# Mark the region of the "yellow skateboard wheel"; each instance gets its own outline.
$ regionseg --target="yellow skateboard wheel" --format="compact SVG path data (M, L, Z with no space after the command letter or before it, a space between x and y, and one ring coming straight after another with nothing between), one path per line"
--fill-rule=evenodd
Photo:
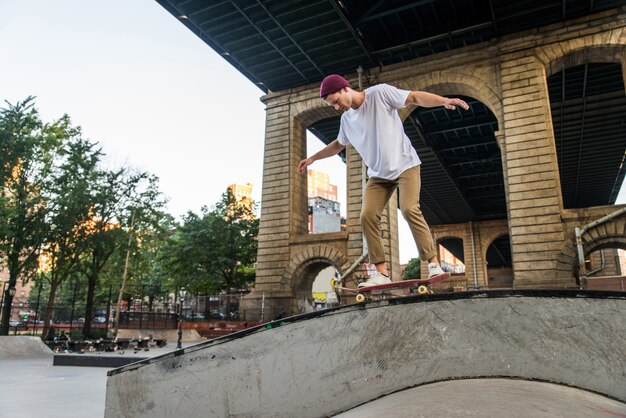
M361 294L357 294L356 297L356 301L360 303L365 301L365 295Z
M429 292L429 290L427 286L421 285L420 285L417 290L418 294L422 295L430 293Z
M337 282L336 282L335 278L332 278L330 282L331 283L331 287L334 287L332 288L336 287Z

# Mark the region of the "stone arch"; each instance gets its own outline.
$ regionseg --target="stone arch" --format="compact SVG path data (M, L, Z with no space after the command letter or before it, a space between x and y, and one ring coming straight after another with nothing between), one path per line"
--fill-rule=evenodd
M340 116L340 114L331 107L323 103L321 99L309 100L296 103L292 105L292 117L305 129L316 122L321 120Z
M481 252L486 261L486 254L488 249L495 240L505 236L510 236L509 231L494 230L492 231L481 231L481 237L482 245Z
M487 106L497 119L499 130L503 125L503 110L502 101L498 94L482 79L472 75L452 73L436 72L431 73L433 74L410 81L415 81L415 84L404 83L406 88L414 90L423 90L445 96L453 94L472 97L480 101ZM405 118L416 108L411 106L399 114L404 121Z
M444 235L439 236L436 238L436 242L437 246L441 241L444 241L450 239L458 239L462 241L464 241L464 237L462 235L458 235L453 233L449 233L449 232Z
M465 241L463 237L459 235L449 234L449 235L438 237L435 242L437 251L438 257L441 258L439 246L442 246L456 258L464 264L466 263L465 256ZM442 243L449 243L448 247ZM460 246L456 244L460 241ZM445 261L440 259L440 263L441 262Z
M549 90L559 86L558 90L562 95L551 93L548 98L549 104L552 108L551 121L558 168L561 203L563 208L568 209L576 207L576 188L568 179L573 178L571 169L567 171L567 154L565 145L568 141L568 135L563 133L572 128L565 120L563 111L566 92L571 93L572 89L566 89L566 70L575 72L583 68L585 76L583 84L587 87L587 69L599 66L612 68L612 75L619 79L619 69L614 68L619 65L621 69L622 87L626 86L626 44L623 39L626 32L623 28L599 35L590 35L584 38L584 43L567 40L558 43L558 47L543 46L535 49L536 53L544 68L546 82ZM583 139L587 140L587 131L580 130L581 151ZM591 152L603 152L605 145L598 144ZM586 105L592 101L585 96L584 104L581 108L584 115ZM588 167L586 172L582 172L581 177L588 177L591 171ZM619 88L610 92L621 93ZM556 106L560 103L560 110ZM618 100L624 100L623 96Z
M611 36L608 40L605 35L595 35L589 37L591 43L581 47L572 40L559 43L560 48L553 48L546 46L537 49L537 56L545 68L546 78L569 67L595 62L614 63L620 63L626 78L626 44L617 42L619 36ZM613 31L613 33L626 33L626 29L622 28Z
M290 157L292 167L296 167L299 161L307 157L307 145L306 132L308 127L318 121L334 117L338 117L338 113L332 108L326 105L318 98L291 104L290 131L292 147L293 152ZM289 198L291 206L291 217L290 221L297 235L304 235L308 234L307 223L308 219L307 176L296 174L289 179L290 187L290 193Z
M306 272L312 271L312 267L321 263L327 266L330 265L335 267L340 273L346 270L349 266L349 262L347 258L342 252L331 246L321 244L316 245L309 245L299 252L292 258L281 279L281 283L293 286L294 290L302 287L302 283L297 279ZM310 287L312 283L312 279L308 286Z
M601 236L594 239L583 244L583 250L585 255L589 254L602 249L611 248L620 248L626 250L626 235L608 235L604 236Z
M505 237L508 239L509 247L509 251L508 255L510 256L510 236L508 232L504 233L491 234L493 235L485 240L485 246L483 256L486 264L487 284L489 288L512 288L514 280L512 265L512 260L510 260L510 265L506 266L495 266L489 263L490 258L488 253L492 247L496 252L498 247L495 247L496 241ZM499 254L500 256L504 257L507 255Z
M463 236L448 232L447 234L441 236L437 236L435 242L436 246L443 245L440 243L450 240L458 240L462 242L465 240Z
M411 106L403 111L401 115L404 119L405 130L413 142L429 157L436 160L437 164L422 166L423 178L438 176L445 181L446 186L458 197L464 208L475 213L481 211L479 199L470 199L467 190L477 184L467 180L469 172L466 167L455 163L457 158L456 152L469 152L480 149L489 153L489 158L484 171L480 175L481 187L497 189L500 194L491 208L497 208L501 218L506 217L505 151L499 132L503 130L503 105L497 93L482 79L476 76L453 73L436 73L431 77L424 77L417 86L421 90L449 97L466 96L475 103L469 112L462 112L463 118L452 118L447 122L439 116L449 112L442 108L429 109ZM457 134L462 128L471 133L474 121L480 121L480 136ZM432 217L442 223L453 223L453 217L445 218L433 213ZM429 200L422 197L422 203L427 206L437 203L433 197ZM464 151L451 152L445 148L448 142L453 146ZM449 137L445 132L452 127L457 131ZM428 190L428 183L422 183L423 190ZM480 138L480 144L474 144L474 138ZM437 138L446 139L441 142Z

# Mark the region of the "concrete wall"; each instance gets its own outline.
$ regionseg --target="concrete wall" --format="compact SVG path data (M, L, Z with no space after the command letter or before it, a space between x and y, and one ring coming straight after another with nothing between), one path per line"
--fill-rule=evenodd
M515 291L509 290L395 299L364 305L353 305L301 318L289 318L283 326L258 329L205 343L108 373L105 417L185 416L316 417L330 416L382 396L418 385L446 379L501 376L543 380L593 391L626 401L626 375L624 367L626 340L623 325L626 321L626 299L623 294L597 293L577 291Z

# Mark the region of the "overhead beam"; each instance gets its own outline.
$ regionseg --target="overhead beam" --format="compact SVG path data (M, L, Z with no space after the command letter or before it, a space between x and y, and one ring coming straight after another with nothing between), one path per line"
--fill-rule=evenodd
M573 198L574 204L577 204L578 198L578 186L580 175L580 169L582 157L582 150L584 135L585 122L586 100L587 99L586 94L587 83L588 69L588 64L585 64L584 71L582 93L582 101L583 99L581 114L581 123L579 140L578 157L575 187L574 196Z
M296 47L306 58L310 63L320 74L322 76L325 74L302 48L299 43L295 41L280 22L279 23L273 14L269 12L265 6L261 1L257 0L257 5L263 9L264 11L271 19L281 30L285 35Z
M307 77L302 73L298 67L283 53L281 49L276 46L273 41L268 38L264 31L259 28L257 24L251 20L245 12L238 6L234 0L229 0L230 4L237 9L237 10L244 18L263 38L269 44L282 56L286 63L287 63L300 75L305 82L308 81Z
M382 12L371 15L365 15L359 19L357 23L360 24L364 23L394 14L423 5L432 4L435 0L421 0L419 1L415 1L409 4L398 7L393 8Z
M375 4L373 5L369 8L358 18L357 22L361 22L364 18L368 17L371 13L378 9L380 6L386 2L386 0L380 0Z
M349 31L361 49L368 58L371 63L376 63L375 62L369 50L365 45L362 40L360 36L349 20L347 18L342 10L341 6L337 2L337 0L329 0L332 6L341 20Z
M495 14L492 0L489 0L490 12L491 14L494 31L496 36L498 36L498 28L497 26Z
M466 33L472 31L487 28L492 26L492 22L485 22L479 24L444 33L421 39L395 46L373 51L371 53L375 55L388 53L407 48L410 48L418 45L427 44L434 41Z
M177 5L171 0L158 0L161 5L173 15L182 23L213 49L242 73L247 78L266 92L268 91L267 87L236 58L209 37L195 20L190 18L185 14L184 10ZM181 18L181 16L186 16L187 18Z

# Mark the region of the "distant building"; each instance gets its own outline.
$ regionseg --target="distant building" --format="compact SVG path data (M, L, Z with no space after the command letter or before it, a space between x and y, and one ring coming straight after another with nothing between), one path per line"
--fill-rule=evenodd
M340 213L340 206L337 195L337 186L330 183L330 175L316 170L308 169L307 174L308 208L309 208L309 233L316 233L336 232L346 228L342 219Z
M238 200L248 199L252 199L253 185L252 183L246 183L245 185L239 184L232 184L228 186L228 188Z
M336 232L341 230L341 225L340 206L339 202L334 201L318 197L311 197L308 199L309 213L309 231L312 233L317 233Z
M17 280L15 287L16 290L14 294L10 319L14 320L18 320L30 317L35 314L28 307L28 298L34 283L33 281L28 281L25 283L21 280ZM8 292L9 273L8 268L4 265L0 265L0 304L4 302L5 292Z
M235 197L237 201L241 202L246 205L252 210L254 210L254 202L252 198L253 187L253 183L246 183L245 185L239 184L232 184L227 187Z
M321 198L333 201L338 201L337 190L337 186L330 183L330 177L328 174L311 169L307 170L307 189L309 197L321 197Z
M439 245L439 258L442 269L447 272L454 273L465 273L465 266L463 262L455 257L455 256L442 245Z

